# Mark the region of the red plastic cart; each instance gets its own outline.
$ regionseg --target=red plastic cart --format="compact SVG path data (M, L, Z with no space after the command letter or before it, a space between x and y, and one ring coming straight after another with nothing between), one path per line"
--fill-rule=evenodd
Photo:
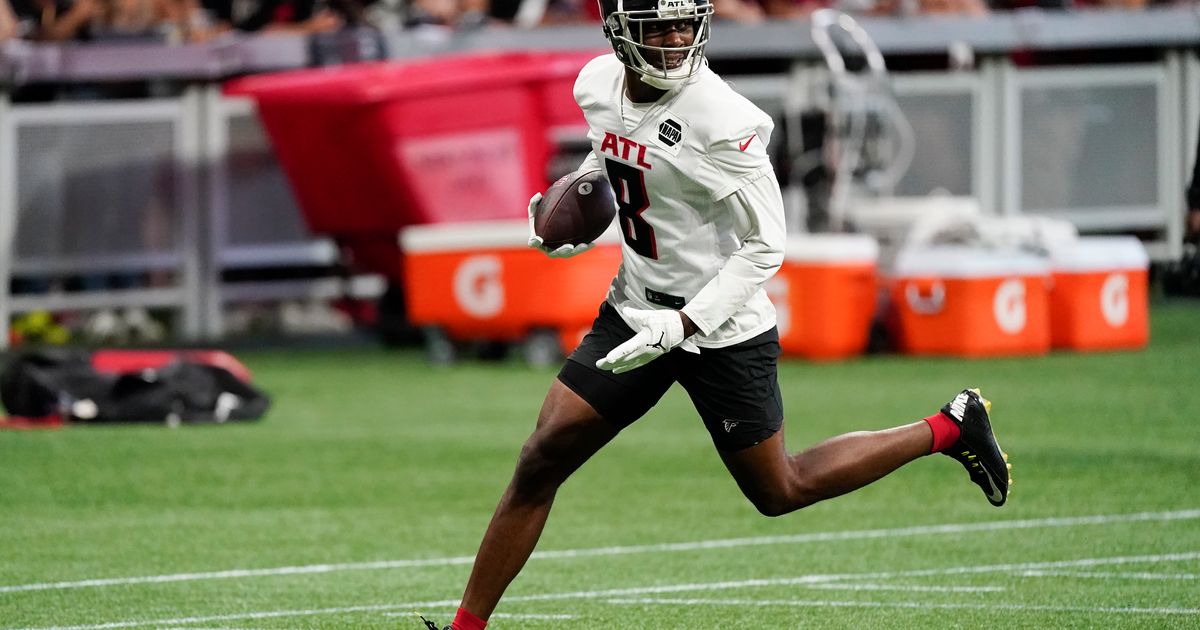
M311 231L332 237L350 253L354 266L383 274L399 285L404 279L397 232L408 225L523 217L529 195L548 186L547 164L552 152L551 134L558 128L583 126L583 119L572 97L572 85L580 68L601 51L471 54L416 61L376 63L294 71L243 78L226 84L226 94L252 97Z

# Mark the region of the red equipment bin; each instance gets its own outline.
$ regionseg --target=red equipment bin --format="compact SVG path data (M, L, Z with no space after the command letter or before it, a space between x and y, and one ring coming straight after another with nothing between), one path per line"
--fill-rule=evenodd
M312 232L331 236L352 252L355 265L403 281L396 232L409 225L523 217L529 196L548 186L546 167L552 149L548 137L552 128L582 124L582 117L570 94L578 70L598 52L560 53L464 54L414 62L387 62L286 72L238 79L226 85L226 94L251 96Z
M575 348L593 321L620 263L620 241L614 224L597 242L596 246L585 254L567 259L553 259L527 246L528 220L414 226L403 230L400 238L405 256L405 275L410 323L442 330L451 340L521 341L534 331L549 330L555 333L562 352Z

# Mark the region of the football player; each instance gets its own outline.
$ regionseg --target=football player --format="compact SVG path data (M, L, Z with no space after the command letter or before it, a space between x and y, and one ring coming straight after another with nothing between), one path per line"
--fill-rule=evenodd
M452 630L480 630L536 545L559 486L585 461L653 406L678 381L689 395L722 460L744 494L763 515L778 516L861 487L924 455L942 451L959 459L994 506L1005 503L1010 471L990 428L987 403L976 390L964 390L937 413L919 421L886 430L843 434L792 455L784 447L782 402L775 369L780 350L774 309L762 287L784 261L785 223L781 193L766 151L773 128L772 119L709 70L702 54L711 34L711 0L600 0L604 33L615 51L590 61L580 72L573 93L587 120L592 150L581 168L602 168L614 190L623 240L622 263L590 332L565 363L544 400L534 432L525 443L514 474L483 538ZM546 251L531 224L530 244L557 258L581 254L591 245L566 245ZM530 214L541 195L533 195Z

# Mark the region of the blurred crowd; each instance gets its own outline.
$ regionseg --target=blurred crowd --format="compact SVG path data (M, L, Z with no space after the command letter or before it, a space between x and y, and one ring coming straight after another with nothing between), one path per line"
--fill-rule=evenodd
M371 27L389 31L403 28L426 27L469 29L492 24L528 27L551 24L596 22L599 14L595 0L0 0L0 41L12 38L47 41L118 39L138 38L171 41L204 41L231 31L282 31L320 34L348 27ZM1065 10L1100 8L1138 9L1155 4L1175 4L1188 0L713 0L717 19L747 23L805 17L816 9L831 7L857 14L880 15L944 14L983 15L989 12L1034 7Z

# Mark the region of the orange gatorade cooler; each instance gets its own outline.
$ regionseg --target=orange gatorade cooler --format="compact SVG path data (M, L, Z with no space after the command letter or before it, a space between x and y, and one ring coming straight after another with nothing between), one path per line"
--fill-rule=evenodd
M866 348L876 303L876 269L879 251L877 242L871 236L843 234L807 234L789 236L783 265L766 287L777 311L781 347L785 354L820 360L831 360L861 354Z
M400 245L405 257L404 276L409 320L413 325L438 328L453 340L521 341L535 331L553 331L565 352L574 348L590 326L621 261L616 227L610 227L592 250L570 259L553 259L527 246L528 223L525 219L410 226L400 233Z
M988 250L958 246L934 246L904 250L898 255L889 279L890 312L889 323L900 350L908 354L977 357L983 356L1041 354L1049 351L1049 263L1044 259L1024 252Z
M1148 274L1149 258L1142 243L1135 237L1087 237L1054 249L1051 254L1054 283L1051 292L1051 337L1053 347L1076 350L1094 350L1140 348L1147 344L1149 334L1148 319Z

